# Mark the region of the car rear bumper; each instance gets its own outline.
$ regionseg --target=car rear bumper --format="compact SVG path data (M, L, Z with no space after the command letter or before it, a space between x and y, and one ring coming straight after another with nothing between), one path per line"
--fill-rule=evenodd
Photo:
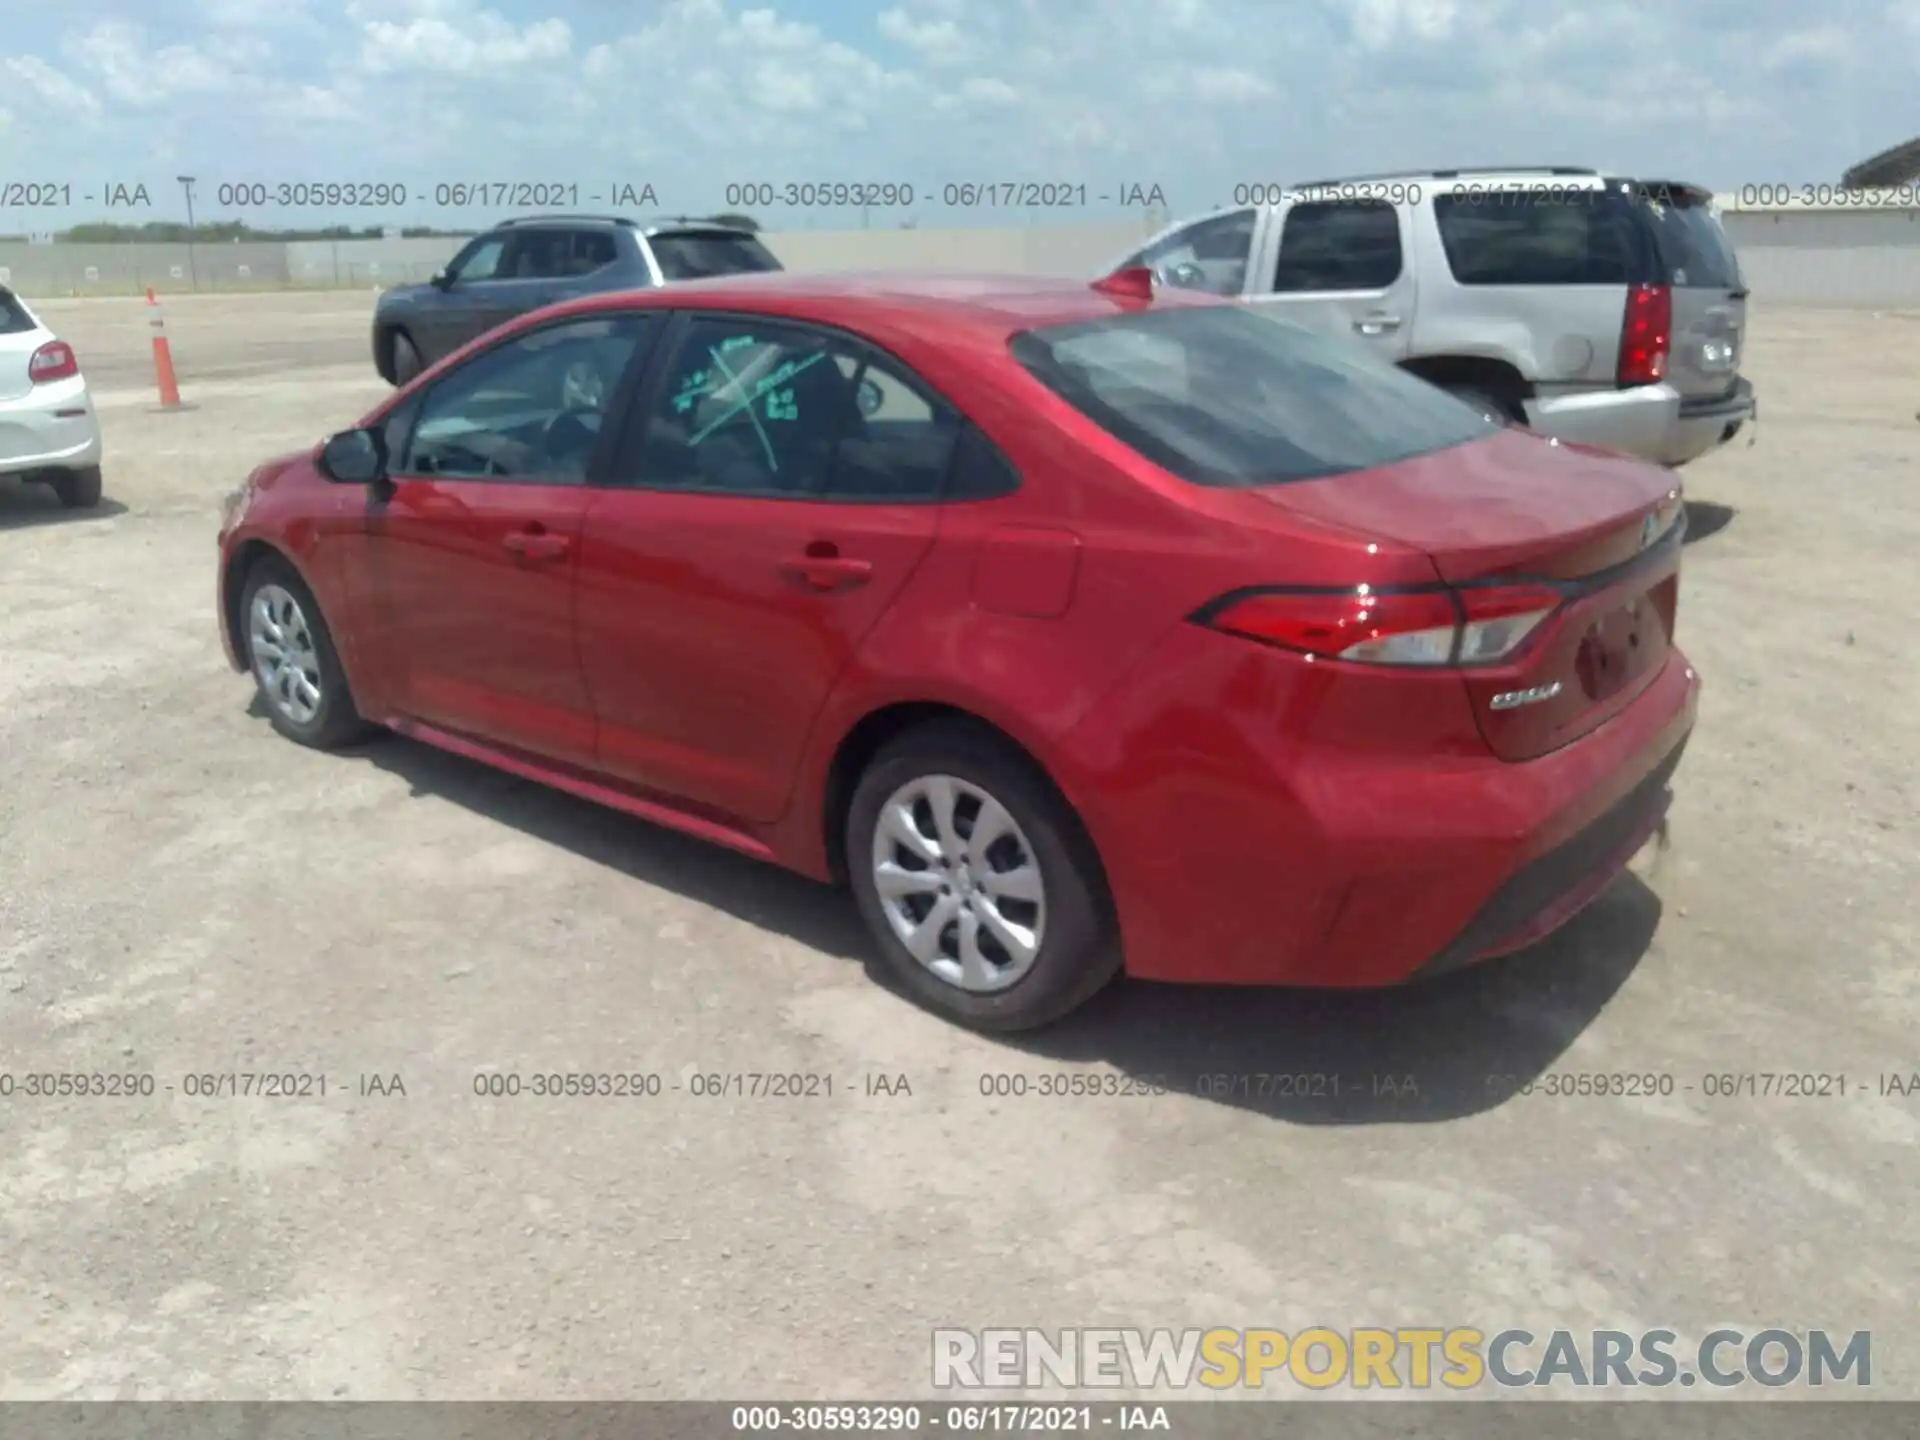
M1190 661L1156 691L1197 697L1182 712L1177 752L1159 741L1149 707L1128 719L1129 696L1114 696L1071 737L1078 758L1094 760L1094 773L1077 777L1073 794L1106 863L1129 975L1168 982L1380 988L1530 943L1573 916L1607 886L1661 821L1666 785L1697 712L1699 679L1678 650L1632 704L1589 733L1537 759L1509 763L1490 756L1477 739L1421 758L1398 755L1366 733L1368 713L1334 713L1326 692L1256 688L1256 669L1294 665L1287 656L1240 656L1184 642ZM1439 685L1406 701L1430 711L1453 702ZM1259 702L1241 709L1236 694Z
M1690 736L1686 736L1633 788L1602 815L1558 846L1521 867L1490 897L1456 938L1415 972L1411 979L1426 979L1525 948L1547 937L1574 917L1605 890L1664 823L1672 798L1670 783Z
M83 376L35 387L28 395L0 402L0 474L14 475L46 470L78 469L99 465L103 448L99 423Z
M1702 400L1684 397L1674 387L1664 384L1548 395L1526 402L1527 421L1534 430L1563 440L1614 449L1671 467L1694 460L1732 439L1755 416L1756 398L1751 382L1739 378L1728 395Z

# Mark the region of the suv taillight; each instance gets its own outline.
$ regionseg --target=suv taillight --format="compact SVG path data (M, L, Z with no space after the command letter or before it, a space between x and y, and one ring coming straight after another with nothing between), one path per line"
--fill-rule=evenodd
M1560 605L1561 595L1544 586L1518 585L1450 590L1377 591L1363 584L1347 592L1256 591L1231 598L1203 613L1209 627L1318 658L1379 665L1430 666L1490 664L1510 658Z
M34 353L29 362L29 379L32 384L46 383L78 376L79 369L74 351L67 343L55 340L41 345Z
M1626 387L1657 383L1665 378L1669 353L1672 310L1670 289L1664 285L1637 285L1628 290L1620 343L1617 376L1619 386Z

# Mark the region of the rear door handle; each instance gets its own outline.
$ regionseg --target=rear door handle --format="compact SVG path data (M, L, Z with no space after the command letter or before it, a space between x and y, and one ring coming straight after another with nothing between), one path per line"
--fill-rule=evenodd
M1377 335L1398 330L1402 322L1400 317L1393 315L1371 315L1355 321L1353 327L1361 335Z
M841 556L831 545L810 546L807 554L781 563L781 573L788 579L815 591L830 592L853 588L865 584L872 577L872 563L862 559Z
M571 546L568 537L549 533L543 530L525 530L508 534L503 540L503 546L511 553L528 560L552 560L562 558Z

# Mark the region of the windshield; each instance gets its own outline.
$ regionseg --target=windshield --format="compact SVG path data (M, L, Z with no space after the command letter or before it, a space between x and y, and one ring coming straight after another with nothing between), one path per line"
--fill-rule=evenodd
M678 234L650 236L649 243L664 280L677 281L780 270L779 262L759 240L751 236L727 234Z
M4 286L0 286L0 334L24 333L38 328L34 319L11 291Z
M1673 285L1684 288L1740 288L1738 261L1717 218L1705 204L1649 197L1646 207L1653 220L1657 244Z
M1210 305L1142 312L1075 325L1024 332L1011 341L1012 355L1041 383L1147 459L1193 484L1239 487L1322 478L1381 466L1486 437L1500 428L1470 407L1354 344L1325 337L1240 306Z

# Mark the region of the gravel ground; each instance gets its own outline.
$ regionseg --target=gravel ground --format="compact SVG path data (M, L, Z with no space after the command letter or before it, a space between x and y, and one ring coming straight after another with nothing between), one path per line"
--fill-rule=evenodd
M1706 679L1701 721L1679 777L1670 843L1549 943L1426 992L1340 998L1120 986L1064 1028L1015 1043L963 1034L871 984L851 904L811 884L404 741L322 756L277 739L221 659L212 611L217 500L257 460L346 424L383 392L367 361L368 294L173 299L166 313L188 411L154 413L144 307L114 300L46 304L93 377L107 429L107 506L70 518L42 492L0 481L0 1072L151 1075L149 1097L0 1099L0 1399L874 1397L928 1392L933 1325L1350 1326L1873 1330L1875 1395L1920 1397L1913 1300L1920 1095L1883 1094L1883 1076L1918 1072L1920 634L1920 325L1899 316L1773 311L1756 316L1747 370L1763 396L1759 435L1687 471L1694 535L1683 582L1679 639ZM475 1075L558 1070L662 1076L661 1094L639 1099L481 1099ZM983 1077L1062 1072L1166 1078L1171 1094L1097 1098L983 1097ZM1513 1086L1562 1071L1672 1075L1665 1098L1548 1098ZM698 1097L695 1076L774 1071L833 1077L831 1098ZM1709 1096L1709 1076L1791 1072L1845 1077L1845 1096ZM199 1097L192 1075L324 1076L325 1096ZM1303 1098L1200 1077L1339 1073L1342 1098Z

